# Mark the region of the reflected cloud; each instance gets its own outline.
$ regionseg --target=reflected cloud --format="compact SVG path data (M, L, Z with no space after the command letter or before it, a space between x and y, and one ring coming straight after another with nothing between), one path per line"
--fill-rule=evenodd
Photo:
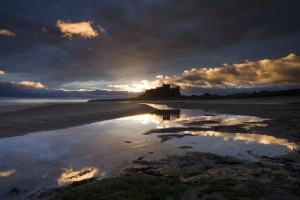
M213 128L217 126L226 126L241 125L241 128L248 130L255 127L265 127L268 125L263 121L270 119L251 116L219 114L215 113L214 115L203 115L205 114L197 115L192 115L189 113L185 113L185 110L181 114L180 110L175 110L167 106L163 105L151 104L146 104L148 105L161 110L156 111L151 114L146 114L121 118L116 120L127 121L134 121L140 123L144 125L156 124L156 128L159 129L174 127L182 127L189 126L205 128Z
M149 146L149 142L147 140L144 140L140 141L134 142L132 146L131 147L131 148L136 149L137 148L141 148L147 146Z
M0 171L0 177L6 177L10 176L16 172L16 170L14 169L10 169L12 170L8 170Z
M58 179L57 181L60 186L68 183L77 182L75 181L80 181L94 177L98 172L99 171L97 168L93 167L86 167L79 170L75 170L71 167L68 168L62 170L64 170L64 171Z
M210 137L221 137L225 140L235 140L244 141L247 143L256 143L268 145L278 145L283 146L289 149L290 150L294 150L298 148L297 144L289 141L285 139L282 139L271 136L258 134L253 134L233 133L227 133L212 131L185 131L184 134L201 136Z
M144 125L148 125L152 123L156 124L157 129L185 127L188 125L193 128L197 127L202 128L212 128L220 126L228 126L241 125L241 128L248 130L255 127L265 127L269 125L263 122L270 119L251 116L235 115L220 114L214 113L207 114L203 113L199 115L198 113L192 114L182 110L182 114L179 112L178 118L170 118L170 120L164 121L164 115L157 114L148 114L128 117L119 119L122 120L131 120L139 122ZM232 133L213 131L183 131L184 134L201 136L212 137L221 137L225 140L243 141L246 143L257 143L267 145L277 145L286 147L290 150L294 150L298 148L298 145L285 139L277 138L272 136L259 134L241 133ZM158 109L163 109L161 111L170 111L174 112L177 110L167 110L172 108L164 105L150 104L146 104ZM170 115L173 113L166 113Z
M210 128L216 126L226 126L239 125L243 125L245 126L243 127L248 129L252 127L256 127L259 126L264 127L268 125L262 122L266 121L271 119L257 117L251 116L236 115L232 115L218 114L220 115L206 116L207 115L189 117L185 115L184 115L179 119L175 121L178 123L183 123L187 124L193 122L203 122L204 126L201 127L206 128ZM205 122L209 122L211 121L215 121L219 123L211 123L205 124Z

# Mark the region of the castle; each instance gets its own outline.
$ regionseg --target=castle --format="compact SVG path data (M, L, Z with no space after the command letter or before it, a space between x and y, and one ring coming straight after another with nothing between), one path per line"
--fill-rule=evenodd
M169 98L177 98L181 97L180 88L180 87L171 88L170 84L163 84L162 87L157 87L154 89L152 89L146 90L144 94L139 96L138 98L143 99L152 99Z

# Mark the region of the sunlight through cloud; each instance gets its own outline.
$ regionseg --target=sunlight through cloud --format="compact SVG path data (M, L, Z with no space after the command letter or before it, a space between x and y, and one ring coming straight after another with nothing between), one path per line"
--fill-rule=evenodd
M121 91L126 91L138 93L139 92L143 92L145 90L157 87L161 83L158 81L154 81L152 82L147 80L143 80L139 82L134 82L130 84L118 84L108 85L108 87L113 88L116 90Z

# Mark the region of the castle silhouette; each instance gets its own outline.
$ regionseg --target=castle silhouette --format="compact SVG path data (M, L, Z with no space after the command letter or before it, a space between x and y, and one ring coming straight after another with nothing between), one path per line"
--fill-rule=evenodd
M145 93L137 97L140 99L151 99L168 98L176 98L181 97L180 88L179 86L172 88L171 88L170 84L163 84L162 87L157 87L154 89L150 89L145 91Z

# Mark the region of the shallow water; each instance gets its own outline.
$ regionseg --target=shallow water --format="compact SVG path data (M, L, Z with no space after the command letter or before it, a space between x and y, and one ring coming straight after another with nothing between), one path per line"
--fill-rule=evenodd
M197 110L174 110L168 107L156 105L157 108L166 110L150 114L146 114L99 122L83 126L60 130L34 133L22 136L0 139L0 199L14 188L18 188L24 196L37 189L55 187L92 177L105 177L115 174L126 166L130 166L130 161L143 156L147 159L158 159L170 154L183 153L187 151L198 151L215 153L221 155L228 155L248 159L255 159L254 155L261 156L276 156L288 153L294 149L298 148L297 144L283 139L265 135L245 132L241 133L232 131L228 132L220 132L214 127L221 126L242 126L247 131L256 126L267 126L262 118L247 116L227 115ZM185 137L175 138L171 137L163 142L161 136L173 134ZM160 130L159 133L144 134L150 130ZM173 131L181 127L180 131ZM208 130L201 130L197 128L202 128ZM183 146L187 149L179 148Z

